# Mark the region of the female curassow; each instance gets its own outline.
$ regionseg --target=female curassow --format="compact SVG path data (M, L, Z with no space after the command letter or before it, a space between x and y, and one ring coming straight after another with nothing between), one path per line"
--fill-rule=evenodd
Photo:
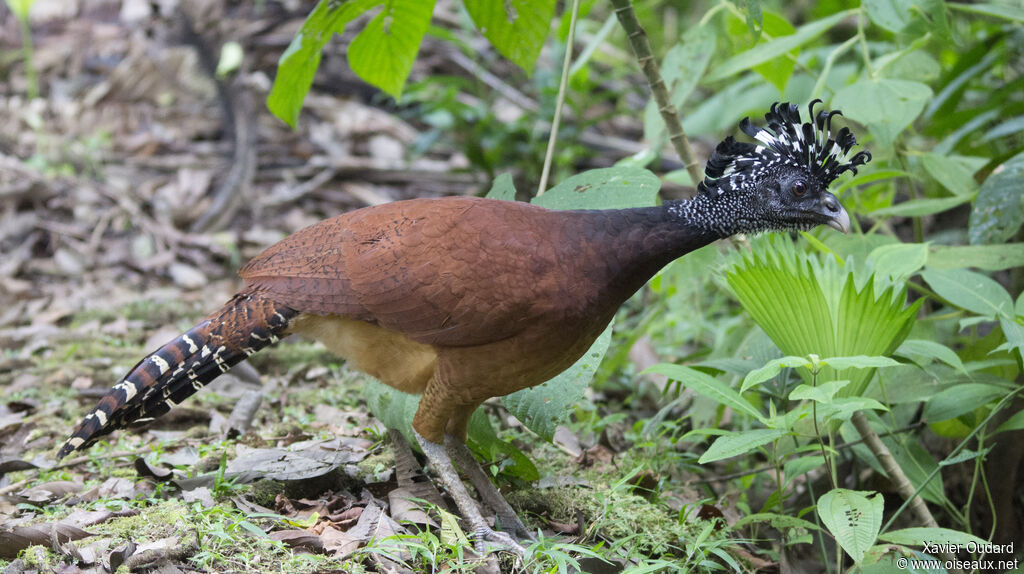
M58 456L89 446L101 436L140 420L158 417L248 356L288 334L299 333L315 338L360 370L403 392L423 394L413 422L418 441L481 543L488 541L519 550L513 537L488 527L448 457L452 455L485 500L518 536L530 536L464 445L469 416L484 400L543 383L574 363L604 329L620 305L667 263L715 240L742 232L806 229L822 224L847 232L850 217L826 187L842 173L871 160L866 150L847 157L856 140L846 127L832 137L831 118L840 112L814 112L814 101L808 109L813 121L802 124L797 106L775 104L766 116L767 130L743 120L739 127L761 145L738 142L729 137L717 146L693 200L668 202L658 207L594 211L553 211L524 203L464 197L402 201L353 211L300 230L264 251L240 270L246 286L219 310L139 362L81 422Z

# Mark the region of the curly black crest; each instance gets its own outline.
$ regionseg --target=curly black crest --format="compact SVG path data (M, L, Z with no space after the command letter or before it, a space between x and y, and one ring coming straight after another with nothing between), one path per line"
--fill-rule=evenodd
M832 117L842 112L822 109L815 115L814 107L822 101L817 99L808 104L808 113L813 122L802 123L798 106L787 103L774 103L765 117L767 129L752 125L748 117L738 124L742 131L763 145L739 142L729 136L717 146L705 169L705 179L697 185L700 192L713 197L730 190L742 189L775 168L784 165L807 170L825 188L841 174L847 171L857 172L857 166L870 162L871 154L865 150L848 157L849 152L856 143L854 136L846 126L839 130L833 139L831 129Z

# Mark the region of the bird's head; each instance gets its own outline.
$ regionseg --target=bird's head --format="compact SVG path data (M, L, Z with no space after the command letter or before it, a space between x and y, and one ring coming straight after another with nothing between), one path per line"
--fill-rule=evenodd
M728 228L720 230L725 234L774 230L803 230L824 224L843 232L849 232L850 218L836 197L826 189L839 175L848 170L856 173L857 167L871 160L869 151L861 151L849 157L849 153L857 140L846 126L832 136L831 117L841 114L838 110L829 112L822 108L816 115L813 109L821 100L813 100L808 108L810 122L802 123L798 107L789 103L773 104L765 117L767 128L756 127L746 117L740 122L740 129L759 143L739 143L729 136L717 146L705 169L705 179L697 186L713 210L733 214Z

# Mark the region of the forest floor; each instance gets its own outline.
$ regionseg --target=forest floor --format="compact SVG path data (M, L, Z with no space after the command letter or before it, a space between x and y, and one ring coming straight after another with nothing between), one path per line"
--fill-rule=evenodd
M43 95L30 101L17 20L0 6L0 132L0 418L0 565L4 572L109 572L122 567L159 572L496 571L514 569L511 556L476 563L461 543L465 535L443 510L405 501L423 474L412 454L393 450L386 430L367 412L360 388L366 383L314 343L290 339L237 367L179 409L138 429L116 432L94 447L58 462L54 456L76 423L135 362L228 299L240 285L233 270L268 245L316 220L359 207L416 196L478 193L491 183L458 152L413 154L431 134L358 86L337 50L328 49L317 88L307 99L296 131L271 116L263 104L276 62L305 16L258 3L228 12L220 2L201 2L200 37L237 40L245 45L244 67L219 84L202 62L212 50L197 47L172 2L85 0L66 2L39 0L33 8L34 63ZM656 551L679 536L676 515L700 499L682 486L653 504L633 488L662 480L652 472L638 473L613 433L563 428L557 446L541 441L495 405L489 410L501 433L534 460L544 479L533 484L504 479L509 496L529 524L551 538L533 549L533 559L559 563L560 557L615 556L626 545ZM447 65L439 42L427 39L413 78ZM769 563L737 546L732 555L754 566ZM619 565L592 560L584 571L622 571Z

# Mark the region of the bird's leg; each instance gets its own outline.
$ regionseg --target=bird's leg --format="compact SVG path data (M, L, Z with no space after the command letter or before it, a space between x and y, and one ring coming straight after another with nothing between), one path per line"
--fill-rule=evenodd
M458 466L467 476L484 502L494 511L499 522L503 528L512 532L519 538L534 541L534 537L521 521L516 513L490 480L485 471L464 442L453 436L445 435L445 447Z
M486 553L488 542L516 553L522 557L525 553L525 549L507 533L495 531L487 525L475 502L461 481L444 446L427 440L416 431L415 436L423 451L433 465L441 480L455 501L464 518L469 522L476 539L476 547L479 552Z

